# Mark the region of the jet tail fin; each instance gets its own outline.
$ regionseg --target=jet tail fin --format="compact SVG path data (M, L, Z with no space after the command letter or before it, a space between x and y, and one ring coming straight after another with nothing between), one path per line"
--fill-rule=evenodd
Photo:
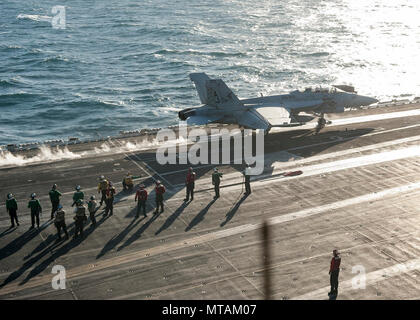
M189 76L190 78L194 83L200 99L202 104L207 104L207 95L206 82L211 79L204 73L191 73Z
M190 79L194 82L201 101L203 104L214 105L220 105L228 103L236 104L240 104L240 100L236 96L221 79L211 79L204 73L190 73Z

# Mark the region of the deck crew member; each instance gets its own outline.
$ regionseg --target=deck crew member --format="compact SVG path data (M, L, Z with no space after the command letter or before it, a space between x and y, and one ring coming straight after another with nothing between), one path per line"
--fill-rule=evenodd
M88 203L88 209L90 217L91 222L93 226L96 226L96 221L95 214L97 210L97 203L95 199L95 196L92 195L90 198L90 200Z
M113 208L114 196L116 192L116 190L113 186L111 181L108 182L108 187L106 190L106 197L105 202L106 206L104 216L108 215L109 212L110 217L113 213Z
M31 225L30 229L33 229L35 224L35 219L36 221L37 226L39 229L39 214L42 213L42 208L38 199L36 199L36 194L34 193L31 194L31 199L28 203L28 208L32 209L31 210L31 221L32 225Z
M9 214L11 221L11 228L15 227L14 221L15 223L15 220L18 227L19 225L17 214L18 207L17 202L12 193L9 193L7 196L6 205L6 209Z
M54 224L57 229L58 240L61 240L61 229L63 229L65 235L66 241L69 237L66 226L65 219L65 211L63 210L63 206L60 204L59 204L56 211L55 211L53 215L54 217Z
M73 205L77 204L78 200L83 200L84 198L84 194L81 190L81 189L80 185L78 185L75 187L76 191L73 195L73 202L72 206L75 206Z
M214 168L214 171L212 175L212 183L214 186L215 194L214 199L216 199L220 197L220 192L219 194L220 188L220 182L221 178L223 175L223 173L218 172L218 169L216 168Z
M186 198L183 200L188 202L191 195L191 201L193 201L194 194L195 180L196 174L193 170L191 166L188 170L188 172L186 178Z
M137 216L138 218L141 210L142 210L145 217L147 217L146 212L146 203L148 196L147 190L145 190L145 186L142 184L141 184L136 192L135 199L135 201L138 201L137 206L136 218Z
M250 166L248 165L246 165L246 167L243 172L244 177L245 189L246 190L245 195L247 195L251 194L250 179Z
M315 134L318 134L325 126L326 125L326 121L324 117L324 115L322 112L320 119L319 117L317 125L315 129Z
M333 250L333 256L330 263L330 268L329 272L330 276L330 281L331 289L329 293L329 295L337 295L338 291L338 279L340 268L341 258L337 250Z
M122 183L124 192L125 191L127 190L130 191L132 190L134 185L133 182L133 176L132 176L129 171L125 177L124 176Z
M87 219L86 214L86 209L83 204L83 199L78 199L76 205L77 205L75 209L74 208L75 218L74 216L75 224L75 231L74 238L77 238L79 234L83 237L83 231L84 223Z
M163 195L166 191L166 190L163 184L158 180L156 182L155 193L156 191L156 209L154 213L155 214L157 214L159 210L159 207L161 207L161 214L164 210L163 199Z
M100 202L100 206L102 206L102 203L105 201L106 197L106 191L108 187L108 182L103 175L99 178L98 191L98 193L101 193L102 195Z
M55 218L54 217L54 213L57 211L59 203L60 203L60 197L63 195L57 190L57 186L58 185L54 184L49 192L49 195L52 206L51 215L51 219Z

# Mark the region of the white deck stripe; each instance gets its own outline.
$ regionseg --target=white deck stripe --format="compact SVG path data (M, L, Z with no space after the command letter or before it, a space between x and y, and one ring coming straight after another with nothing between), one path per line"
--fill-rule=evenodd
M388 113L374 115L370 115L358 117L344 118L342 119L332 120L332 125L342 125L356 123L360 123L374 121L391 119L404 117L419 116L420 114L420 109L417 109L413 110L403 111Z
M328 127L346 125L357 123L361 123L375 121L385 120L390 119L407 117L416 116L420 116L420 109L414 109L416 110L400 111L380 114L361 116L357 117L353 117L338 119L331 119L331 124L327 125ZM301 126L281 128L275 127L270 130L273 132L277 132L292 131L306 129L311 129L317 126L316 122L311 121L311 122L305 124Z

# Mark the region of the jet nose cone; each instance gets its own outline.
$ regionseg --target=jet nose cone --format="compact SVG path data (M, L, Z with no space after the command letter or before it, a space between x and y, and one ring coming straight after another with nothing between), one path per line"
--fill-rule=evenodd
M378 102L378 100L374 98L366 96L357 95L354 100L353 102L353 106L355 107L362 106L367 106Z
M371 97L364 97L366 105L367 105L373 104L378 102L380 101L376 99Z

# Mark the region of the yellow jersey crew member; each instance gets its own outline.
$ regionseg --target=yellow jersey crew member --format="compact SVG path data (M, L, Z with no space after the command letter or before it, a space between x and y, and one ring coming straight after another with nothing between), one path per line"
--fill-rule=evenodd
M65 221L65 211L63 210L63 206L60 204L59 204L56 211L54 213L54 225L56 226L57 230L58 241L62 240L61 235L61 228L64 231L66 240L69 238Z
M107 216L109 212L110 217L113 213L113 208L114 196L116 192L116 190L113 186L111 181L109 181L108 186L108 187L106 190L106 197L105 202L106 206L104 216Z
M124 177L122 183L124 192L125 191L132 191L134 186L134 184L133 180L140 177L141 176L134 176L129 172L126 173L128 174Z
M100 205L101 207L102 203L106 200L106 191L108 188L109 183L102 174L99 179L98 189L98 193L101 193L102 195L99 206Z

